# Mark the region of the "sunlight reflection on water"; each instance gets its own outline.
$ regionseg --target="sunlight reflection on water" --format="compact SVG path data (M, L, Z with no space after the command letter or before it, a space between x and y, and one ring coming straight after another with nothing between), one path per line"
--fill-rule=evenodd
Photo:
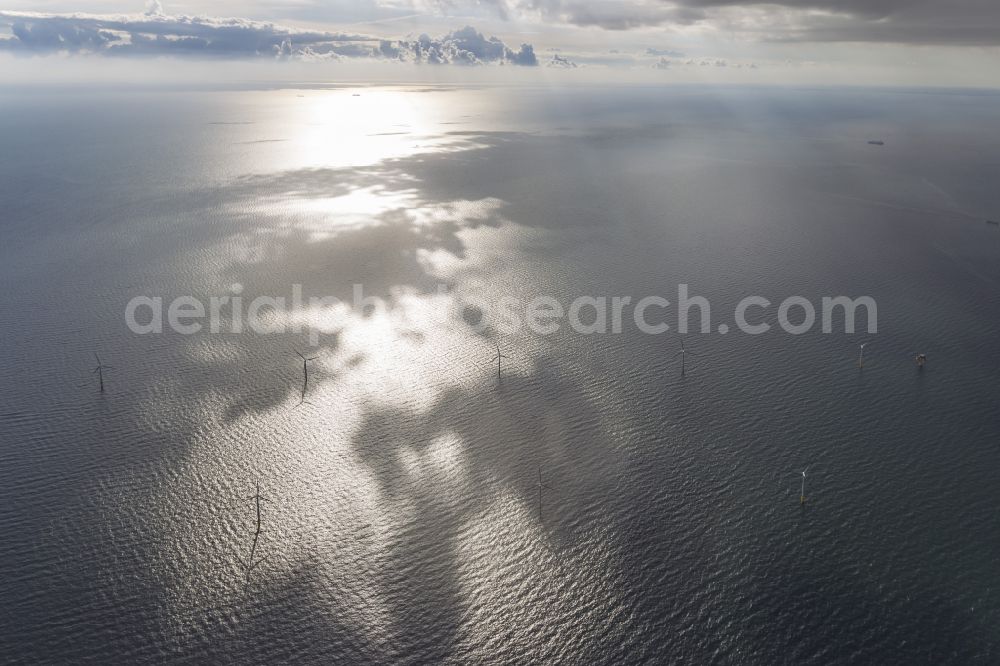
M323 91L308 91L299 97L291 91L276 93L253 93L249 105L261 100L271 121L267 127L253 127L253 135L282 136L282 142L259 146L270 154L271 163L259 162L260 166L269 169L363 167L419 153L431 153L461 150L471 142L469 138L450 134L443 124L455 117L455 108L484 107L488 102L479 95L458 91L417 92L405 89L364 88Z

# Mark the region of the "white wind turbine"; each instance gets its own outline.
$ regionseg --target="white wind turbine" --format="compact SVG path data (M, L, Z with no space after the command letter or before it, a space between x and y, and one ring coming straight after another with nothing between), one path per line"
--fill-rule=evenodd
M302 389L301 400L304 402L308 384L308 362L318 359L318 356L306 357L296 350L295 353L302 359L304 380Z
M696 357L700 356L686 350L683 336L681 339L681 350L674 355L673 359L680 357L682 361L682 377L686 375L686 358L689 354Z
M501 360L504 359L509 360L509 357L501 353L498 343L496 343L496 347L497 353L491 360L496 360L497 364L498 382L502 382L502 375Z
M94 356L97 362L97 366L93 369L93 373L97 373L99 378L99 388L101 393L104 393L103 371L107 369L113 369L113 366L109 365L103 364L98 354L94 352Z

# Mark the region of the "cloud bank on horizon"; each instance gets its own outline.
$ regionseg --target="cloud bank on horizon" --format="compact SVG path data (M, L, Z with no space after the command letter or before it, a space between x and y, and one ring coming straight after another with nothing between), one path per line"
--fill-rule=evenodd
M249 19L166 15L159 1L153 1L144 15L101 15L0 11L0 24L9 26L10 37L0 37L0 50L21 54L85 53L115 56L180 56L246 58L250 57L297 58L308 60L359 58L394 60L420 63L473 65L490 63L535 66L538 62L530 43L512 49L496 37L487 37L468 25L438 38L422 34L417 38L384 39L353 33L302 30Z
M848 82L862 70L879 71L883 80L897 80L896 73L908 70L909 81L921 82L929 77L948 83L1000 83L994 62L1000 54L1000 0L569 0L298 0L293 3L265 0L175 0L181 9L173 12L158 0L149 0L144 12L136 0L7 0L30 4L31 9L0 10L0 55L102 55L123 60L145 57L232 60L391 62L451 65L500 65L555 70L617 68L674 73L717 70L808 69L818 66L842 67L838 80ZM233 18L214 17L227 9ZM40 6L60 11L37 11ZM109 7L123 12L109 15Z

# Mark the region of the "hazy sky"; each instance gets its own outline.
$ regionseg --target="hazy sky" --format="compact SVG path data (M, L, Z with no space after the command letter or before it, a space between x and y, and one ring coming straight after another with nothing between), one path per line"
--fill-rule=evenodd
M317 77L484 80L517 78L818 83L860 83L1000 86L1000 3L995 0L777 0L768 4L738 0L240 0L148 2L112 0L8 0L0 11L0 80L29 82L37 79L142 77L148 80L221 79L289 79Z

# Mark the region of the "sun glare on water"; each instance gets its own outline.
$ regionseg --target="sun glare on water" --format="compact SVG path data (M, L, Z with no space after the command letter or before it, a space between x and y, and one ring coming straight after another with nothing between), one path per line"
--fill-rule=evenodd
M294 99L290 114L301 125L298 134L290 141L300 168L362 167L376 164L384 160L403 157L419 152L430 152L447 142L439 136L432 136L444 114L438 94L422 94L411 91L391 89L361 89L356 91L346 90L310 91Z

